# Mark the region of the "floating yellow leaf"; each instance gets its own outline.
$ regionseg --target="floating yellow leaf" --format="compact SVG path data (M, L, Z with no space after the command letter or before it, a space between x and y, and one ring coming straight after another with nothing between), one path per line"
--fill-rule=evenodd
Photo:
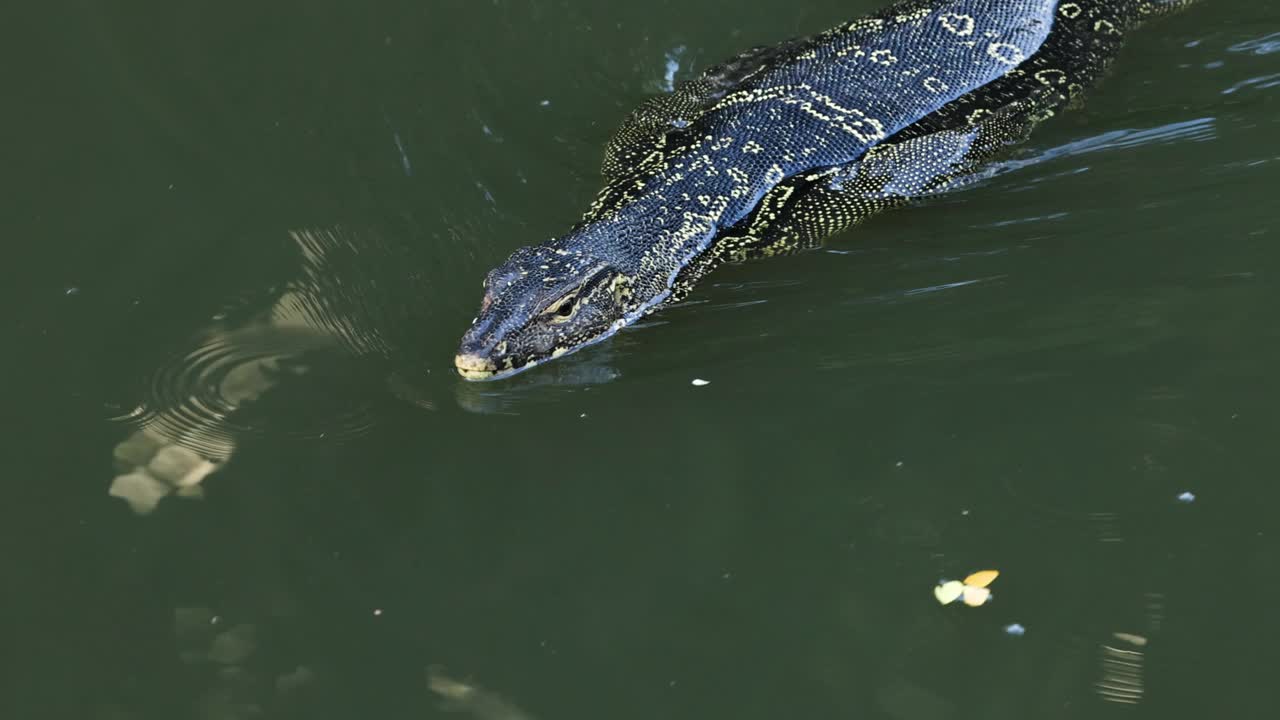
M988 588L969 585L963 587L963 600L965 604L971 607L975 607L983 605L990 599L991 592Z
M948 581L935 587L934 593L936 598L941 604L945 605L955 601L961 597L964 591L964 584L959 581Z
M964 585L979 588L985 588L991 584L998 576L999 572L995 570L982 570L974 573L965 578L963 582Z

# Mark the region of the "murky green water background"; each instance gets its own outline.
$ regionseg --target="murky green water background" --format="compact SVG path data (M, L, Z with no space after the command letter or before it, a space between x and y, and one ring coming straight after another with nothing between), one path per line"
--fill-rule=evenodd
M280 3L253 9L155 2L26 11L13 94L6 278L12 426L6 554L12 718L424 718L444 716L423 669L487 688L537 718L925 718L1272 717L1277 618L1276 481L1280 339L1280 11L1260 2L1215 2L1141 32L1085 107L1041 128L1025 151L983 186L871 221L817 253L721 270L695 298L612 341L506 383L463 385L450 370L456 341L476 310L481 276L514 249L565 230L595 193L600 150L615 123L641 99L747 46L821 29L875 7L875 2L493 2ZM1001 569L993 602L978 609L936 604L933 584L985 567Z

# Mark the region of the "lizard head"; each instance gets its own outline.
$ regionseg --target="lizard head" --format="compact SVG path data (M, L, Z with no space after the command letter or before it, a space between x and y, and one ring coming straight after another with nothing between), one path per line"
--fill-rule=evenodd
M580 253L544 246L518 249L506 262L489 272L484 281L480 311L463 337L454 363L460 375L467 380L487 380L505 377L608 337L630 321L629 316L636 308L632 296L632 279L607 262Z

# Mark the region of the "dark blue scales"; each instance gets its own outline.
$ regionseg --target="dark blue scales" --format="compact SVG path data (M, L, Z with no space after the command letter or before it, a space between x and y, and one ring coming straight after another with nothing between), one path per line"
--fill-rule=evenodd
M487 276L481 311L463 340L456 364L465 378L486 379L509 374L600 340L660 306L683 297L718 264L804 249L884 209L947 189L975 172L1006 148L1025 139L1034 126L1070 104L1103 73L1128 31L1146 18L1187 4L1192 0L910 0L820 34L747 51L635 109L608 145L603 165L606 184L580 222L559 238L519 251Z

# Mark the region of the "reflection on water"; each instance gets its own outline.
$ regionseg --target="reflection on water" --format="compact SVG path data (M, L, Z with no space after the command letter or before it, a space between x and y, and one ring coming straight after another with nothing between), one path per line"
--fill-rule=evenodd
M262 658L261 631L256 625L246 622L230 622L205 607L177 607L173 613L173 636L178 658L189 674L201 679L199 692L188 706L191 716L204 720L248 720L252 718L288 716L297 711L313 692L317 673L306 665L280 666L270 670Z
M566 362L552 363L537 373L526 373L497 383L455 383L455 396L459 406L469 412L481 414L517 414L520 407L563 401L565 394L590 391L592 387L609 383L620 377L620 372L612 365L614 353L610 347L603 347L595 352L566 358Z
M423 304L394 252L373 233L333 228L290 231L298 253L298 272L265 307L233 307L219 314L186 346L150 374L136 410L119 419L133 429L116 447L118 473L109 492L126 500L137 513L150 513L165 496L199 497L199 484L231 458L245 438L322 440L332 445L369 433L379 421L379 402L391 400L429 411L436 408L439 383L454 385L457 405L472 413L513 415L521 405L554 402L564 393L584 392L618 378L609 348L509 382L485 385L455 382L448 368L436 376L412 356L414 327L395 311ZM271 402L270 395L283 385L292 388L288 401Z
M119 473L113 480L109 489L110 495L124 499L135 513L147 514L153 511L160 501L172 493L180 497L199 498L203 495L200 483L221 465L231 454L219 452L200 454L147 427L143 427L118 444L114 449L115 469Z
M289 233L299 252L299 273L267 307L238 307L216 315L187 347L151 373L138 407L122 420L134 429L115 448L118 472L109 492L125 499L137 513L150 513L162 498L175 491L182 496L199 497L199 484L232 457L244 437L322 439L333 444L368 432L376 422L371 382L350 382L380 367L369 361L387 357L392 347L380 322L395 298L382 291L369 273L378 267L364 259L374 257L379 247L374 234L359 235L336 230L298 230ZM263 396L286 381L298 383L306 401L263 405Z
M427 671L429 689L443 699L442 709L448 712L458 712L468 714L477 720L532 720L532 716L520 708L496 694L481 687L452 678L444 674L443 668L432 666Z
M1148 641L1146 637L1129 633L1115 632L1112 636L1112 641L1101 644L1101 679L1096 682L1097 693L1106 701L1116 703L1134 705L1142 700L1144 692L1144 673L1145 649Z
M153 375L140 411L132 420L164 436L214 458L224 459L232 454L238 438L254 434L333 439L337 441L367 432L374 422L369 399L353 392L344 398L343 387L334 384L348 364L333 339L309 328L265 325L211 333L200 339L192 350L176 356ZM257 413L251 412L267 392L287 381L327 388L326 394L318 397L323 405L294 406Z

